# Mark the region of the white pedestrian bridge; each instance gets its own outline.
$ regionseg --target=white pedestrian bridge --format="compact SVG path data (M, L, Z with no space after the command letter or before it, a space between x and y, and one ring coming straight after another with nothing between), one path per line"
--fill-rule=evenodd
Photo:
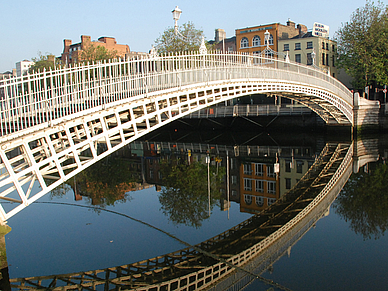
M373 109L378 108L378 103L371 103L354 96L342 83L321 70L284 60L238 54L203 54L193 53L162 56L151 56L135 59L66 67L4 80L0 80L0 159L0 221L4 222L19 211L92 164L140 137L170 122L209 106L232 99L251 94L262 94L282 96L297 101L313 110L329 125L355 126L355 110L363 105Z

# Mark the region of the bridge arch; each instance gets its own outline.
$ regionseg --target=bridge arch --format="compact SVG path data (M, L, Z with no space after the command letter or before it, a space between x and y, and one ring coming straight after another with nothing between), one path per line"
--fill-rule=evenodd
M276 94L299 101L318 113L328 123L352 125L353 119L353 96L345 86L322 71L303 65L270 58L233 54L187 54L94 64L61 69L0 81L0 91L5 97L0 101L1 109L0 169L2 174L0 181L0 199L15 202L17 206L7 211L0 204L0 219L4 221L87 167L142 136L188 114L224 101L250 94ZM33 196L32 189L35 182L39 184L39 191Z

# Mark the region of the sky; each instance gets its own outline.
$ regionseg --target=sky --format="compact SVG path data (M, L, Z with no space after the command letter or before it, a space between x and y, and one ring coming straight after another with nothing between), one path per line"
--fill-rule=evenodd
M131 51L148 52L158 37L162 34L164 30L174 25L171 11L177 6L183 11L178 25L191 21L196 28L204 31L206 40L213 40L215 29L220 28L225 29L227 37L235 36L235 29L274 23L280 23L286 25L288 19L305 25L312 30L313 23L318 22L330 26L330 38L345 23L349 21L353 12L358 8L365 6L366 0L330 0L322 1L300 0L265 1L259 0L220 1L200 0L124 0L33 0L0 0L0 12L2 25L0 29L0 48L1 52L0 63L0 73L11 70L16 67L16 63L25 59L29 60L38 56L39 52L43 54L50 53L60 57L63 50L63 39L70 39L74 43L80 42L80 35L90 35L93 41L102 36L115 37L118 44L128 44ZM386 5L388 0L381 1Z

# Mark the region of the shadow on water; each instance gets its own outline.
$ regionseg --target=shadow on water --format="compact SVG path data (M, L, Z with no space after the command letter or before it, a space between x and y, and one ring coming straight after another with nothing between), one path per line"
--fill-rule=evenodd
M66 285L68 289L107 289L172 290L183 288L190 290L205 288L213 290L238 290L258 279L264 286L285 290L289 289L261 276L279 259L287 253L318 220L324 216L338 195L335 210L346 219L352 221L352 229L367 238L383 235L388 224L385 199L380 199L381 205L370 204L365 207L365 200L371 200L374 193L385 193L387 185L377 182L387 178L385 143L375 138L352 141L343 136L340 141L333 141L338 138L300 132L293 134L270 134L264 131L245 131L236 132L213 130L200 132L171 128L145 137L143 141L135 142L80 174L63 186L74 192L75 199L85 199L90 202L85 206L67 203L74 206L88 207L97 212L109 211L118 215L123 215L108 208L113 205L131 201L131 192L152 186L159 190L159 201L163 212L172 223L189 225L198 229L216 206L228 211L231 203L239 203L240 211L252 214L249 219L224 232L197 245L192 245L172 234L128 215L124 216L162 232L185 245L184 249L138 262L86 272L28 278L8 278L7 267L3 268L1 284L3 290L25 290L52 289ZM379 146L384 151L378 164L368 164L379 159ZM52 196L61 196L63 188L52 192ZM369 196L364 194L366 189L372 189ZM342 189L353 172L348 184ZM361 212L357 205L364 206ZM362 219L368 217L367 223Z

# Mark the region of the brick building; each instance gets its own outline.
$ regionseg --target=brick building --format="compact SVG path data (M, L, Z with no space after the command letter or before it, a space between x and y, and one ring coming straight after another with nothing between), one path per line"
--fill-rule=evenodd
M237 51L252 54L258 54L266 48L265 37L264 33L267 31L270 33L269 44L270 48L275 51L279 51L279 47L278 44L279 40L288 39L307 33L307 28L305 25L299 24L295 27L295 22L288 20L287 25L283 25L279 23L270 24L244 28L240 29L236 29L236 41Z
M81 35L81 42L79 43L72 44L72 40L64 39L64 47L62 55L61 60L63 64L67 64L76 63L79 59L82 50L86 48L91 45L97 46L101 46L109 50L115 50L119 57L127 57L130 53L130 49L128 45L118 44L117 43L114 37L101 37L96 41L91 41L91 36Z
M224 29L216 29L215 32L215 39L208 42L208 43L212 45L214 44L214 48L216 51L225 52L235 52L236 50L236 38L235 36L228 38L226 38L226 33Z

